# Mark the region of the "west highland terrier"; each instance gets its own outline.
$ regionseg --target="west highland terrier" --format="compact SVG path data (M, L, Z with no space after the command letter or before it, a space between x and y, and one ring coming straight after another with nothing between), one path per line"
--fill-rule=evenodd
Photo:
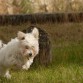
M25 69L28 69L33 61L34 57L38 54L39 50L38 38L39 34L38 30L35 28L34 28L32 32L33 33L28 33L26 34L20 31L18 33L17 38L11 40L7 45L0 49L0 75L1 75L7 78L11 78L11 75L9 73L9 69L14 66L17 67L21 68L22 66L24 70Z

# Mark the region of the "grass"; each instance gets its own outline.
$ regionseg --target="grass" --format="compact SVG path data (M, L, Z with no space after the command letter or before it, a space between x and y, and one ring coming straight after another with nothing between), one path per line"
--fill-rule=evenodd
M4 79L0 79L0 83L83 83L83 66L80 66L76 64L66 65L65 66L62 64L63 65L59 64L61 65L46 67L48 68L43 67L39 67L36 69L31 69L28 71L18 71L20 72L14 71L16 72L12 71L12 79L10 80Z
M39 27L43 27L43 29L47 31L49 34L51 38L52 44L53 44L52 46L52 50L53 60L51 64L48 64L50 65L46 67L38 65L32 65L30 69L27 71L19 70L21 71L15 71L11 70L12 78L13 79L8 80L4 78L0 78L0 83L83 83L83 37L82 39L83 35L83 23L74 23L76 24L71 23L65 24L67 23L63 24L52 24L48 23L50 24L45 24L41 25L37 24ZM26 28L27 24L23 25L17 26L1 26L0 29L0 38L5 41L3 42L8 42L10 39L11 38L16 36L16 32L19 30L24 30L22 29ZM4 36L5 35L7 36Z
M53 57L53 63L59 64L60 63L65 63L63 64L68 63L75 63L81 65L83 65L83 55L82 57L83 53L83 43L82 42L79 44L74 45L76 44L70 44L67 46L62 45L61 47L54 47L53 50L53 55L54 59Z

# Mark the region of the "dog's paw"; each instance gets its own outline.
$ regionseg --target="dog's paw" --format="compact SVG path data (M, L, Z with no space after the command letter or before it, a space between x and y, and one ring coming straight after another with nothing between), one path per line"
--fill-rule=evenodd
M3 76L7 78L7 79L11 79L11 75L10 74L8 75Z
M5 77L8 79L11 79L11 74L10 76L9 72L8 70L4 76Z
M27 70L29 69L29 67L25 65L24 66L23 64L22 69Z

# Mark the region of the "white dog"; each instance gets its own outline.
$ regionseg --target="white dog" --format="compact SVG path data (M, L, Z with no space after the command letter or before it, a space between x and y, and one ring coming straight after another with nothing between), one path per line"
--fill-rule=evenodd
M17 38L11 40L7 45L2 48L1 47L0 54L0 75L5 76L7 78L11 78L11 75L9 74L9 70L12 66L19 67L19 68L23 67L23 69L25 69L29 68L30 64L29 66L29 62L31 64L33 62L33 58L37 55L39 50L38 37L39 34L37 29L35 27L33 31L31 32L33 33L28 33L26 34L22 32L18 32ZM31 58L29 57L32 57L28 63L28 60L27 59ZM24 64L26 65L23 65Z

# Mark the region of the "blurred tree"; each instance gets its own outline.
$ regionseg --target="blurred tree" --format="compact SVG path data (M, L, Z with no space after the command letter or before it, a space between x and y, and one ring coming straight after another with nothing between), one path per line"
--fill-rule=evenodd
M42 13L48 12L52 12L50 13L57 12L67 12L78 11L76 12L81 11L83 11L83 0L0 0L0 14L20 14L33 13L44 12Z
M31 3L33 3L29 0L21 0L20 7L21 8L21 12L19 12L24 14L27 13L32 13L33 12L33 8L31 7L33 7Z

